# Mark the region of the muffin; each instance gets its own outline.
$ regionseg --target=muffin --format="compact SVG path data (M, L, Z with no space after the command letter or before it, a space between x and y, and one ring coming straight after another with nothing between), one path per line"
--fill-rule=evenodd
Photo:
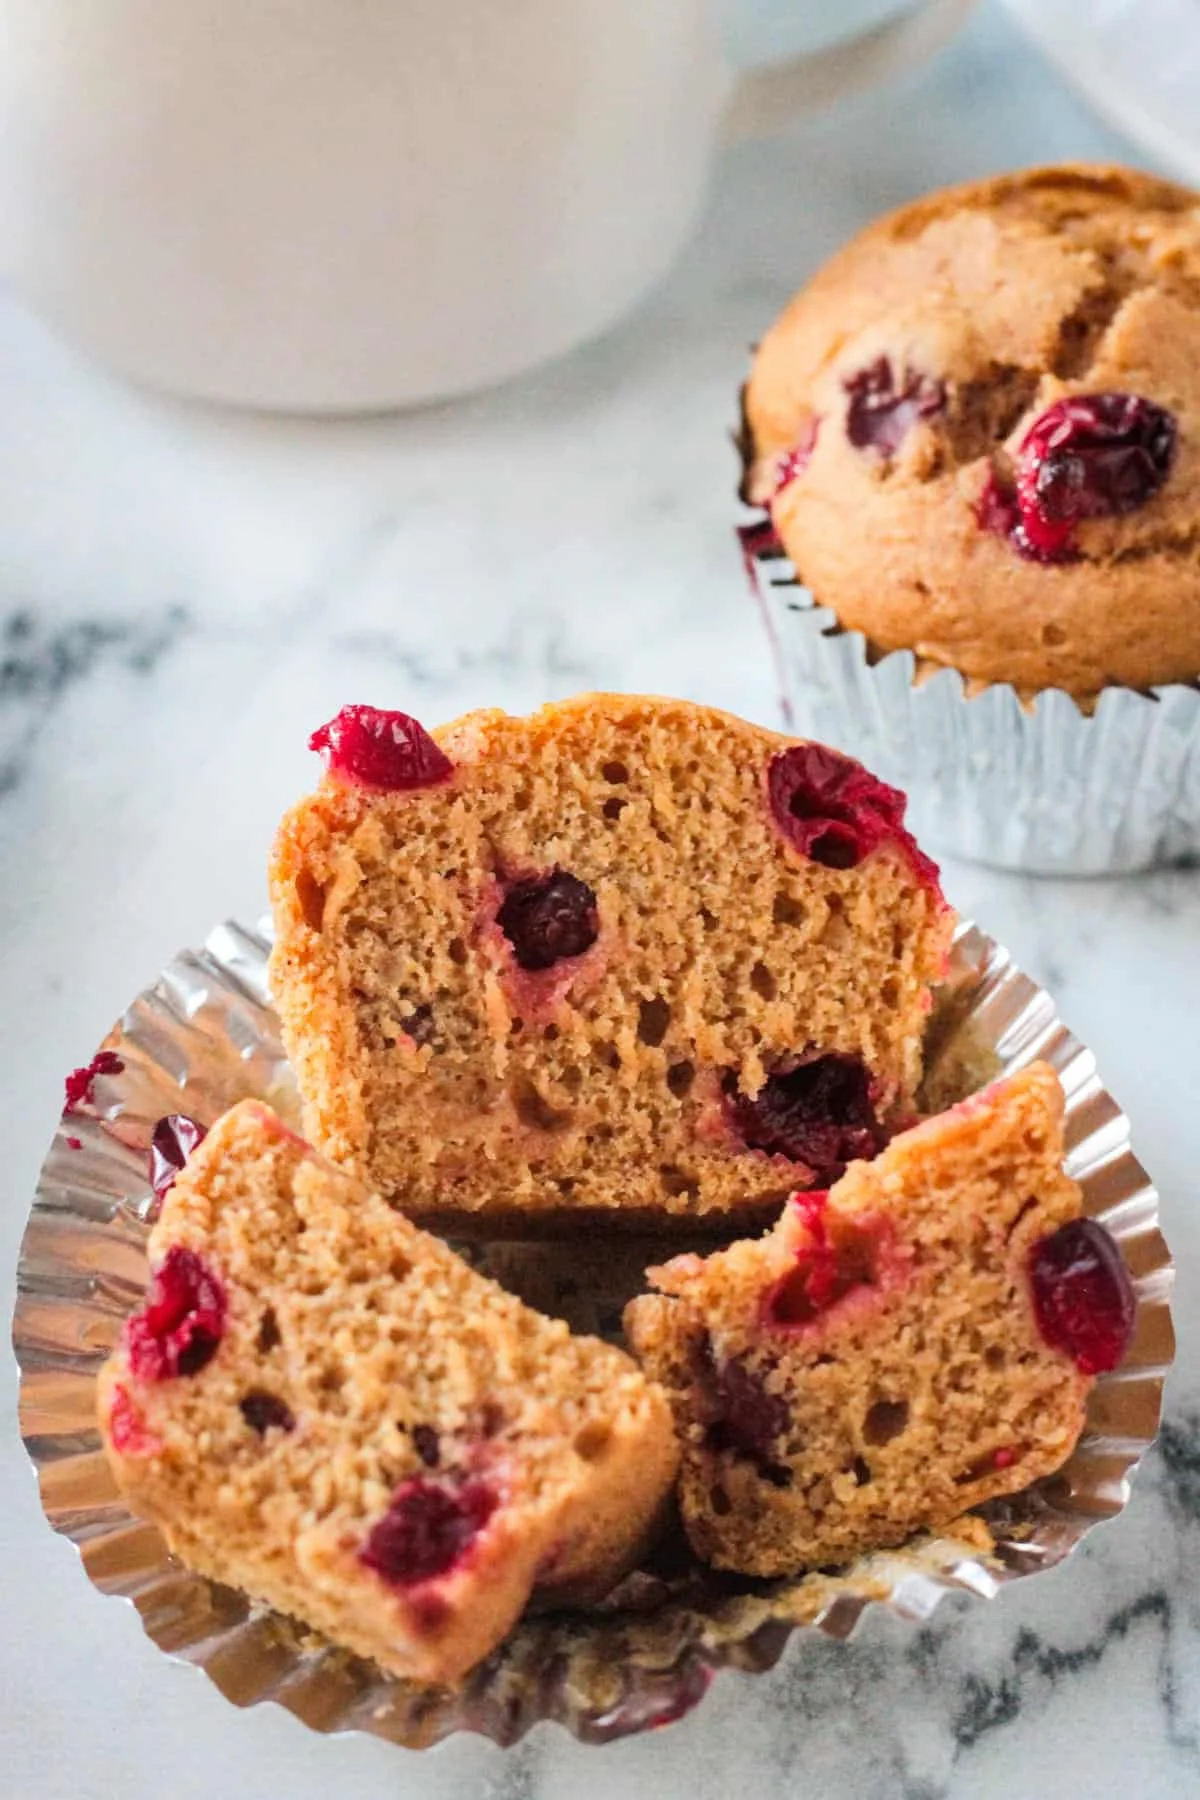
M803 719L910 789L917 823L935 845L1023 867L1077 870L1130 867L1200 849L1200 225L1200 197L1188 190L1124 169L1067 167L1001 177L937 193L874 224L842 250L785 309L759 347L743 397L743 498L765 514L750 547ZM784 557L808 595L772 582Z
M242 1101L164 1175L162 1212L150 1238L151 1279L145 1305L126 1322L119 1345L98 1378L98 1420L117 1482L136 1512L157 1524L184 1563L293 1615L398 1675L429 1683L455 1682L499 1643L533 1592L550 1602L601 1597L643 1549L670 1489L678 1458L665 1398L622 1352L533 1312L321 1159L260 1102Z
M1082 1216L1081 1190L1063 1171L1063 1092L1055 1072L1039 1063L901 1135L871 1164L855 1163L830 1192L795 1196L772 1233L707 1257L684 1256L648 1273L658 1292L630 1302L625 1327L644 1365L670 1392L684 1446L679 1504L696 1553L724 1568L758 1576L781 1576L902 1543L918 1531L948 1526L968 1508L1018 1491L1061 1467L1077 1444L1095 1375L1118 1365L1128 1348L1136 1309L1132 1287L1116 1244L1099 1224Z
M905 828L903 797L846 757L683 701L588 694L524 718L479 711L430 735L407 715L351 706L313 737L329 765L323 783L282 822L269 871L276 936L271 985L314 1142L405 1210L446 1225L602 1217L617 1225L767 1220L794 1188L828 1184L852 1158L873 1155L914 1105L931 985L942 973L953 924L933 866Z

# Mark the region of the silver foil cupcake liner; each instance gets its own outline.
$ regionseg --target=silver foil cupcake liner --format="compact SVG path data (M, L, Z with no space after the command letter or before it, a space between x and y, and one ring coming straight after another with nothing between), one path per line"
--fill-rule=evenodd
M266 936L226 923L197 951L183 952L129 1008L104 1045L120 1062L94 1081L94 1101L64 1116L42 1169L21 1255L13 1341L21 1371L20 1424L50 1525L75 1544L88 1577L102 1592L133 1602L151 1639L168 1655L195 1664L238 1706L275 1701L319 1731L361 1730L415 1748L467 1729L509 1745L540 1720L556 1720L583 1741L602 1742L678 1719L700 1700L717 1669L769 1669L799 1626L846 1638L868 1605L883 1604L909 1620L926 1620L946 1592L964 1590L984 1598L1061 1561L1097 1522L1119 1513L1128 1501L1131 1473L1158 1430L1163 1379L1173 1354L1170 1256L1158 1229L1158 1196L1130 1149L1128 1121L1099 1080L1091 1053L1061 1025L1050 997L1012 966L1007 953L978 929L962 927L930 1027L925 1101L940 1108L999 1073L1043 1057L1059 1071L1067 1094L1068 1169L1082 1182L1087 1208L1114 1232L1133 1276L1139 1308L1132 1350L1120 1370L1095 1383L1083 1437L1061 1473L944 1535L861 1560L845 1570L770 1583L717 1576L694 1562L677 1530L595 1610L527 1616L459 1691L423 1690L396 1680L239 1594L191 1572L169 1553L158 1531L132 1515L112 1482L95 1422L95 1375L144 1289L149 1205L148 1150L154 1121L167 1112L186 1112L207 1123L240 1096L260 1096L295 1117L296 1096L266 989ZM620 1238L584 1280L572 1245L473 1243L470 1255L515 1289L583 1329L616 1334L622 1303L640 1284L644 1261L664 1248Z
M861 633L844 629L800 582L761 513L741 531L748 573L762 609L778 666L785 717L796 730L852 754L909 796L909 822L919 840L933 850L1012 870L1061 876L1117 873L1200 859L1200 686L1169 685L1145 693L1123 688L1106 689L1088 714L1063 690L1046 690L1025 703L1013 687L998 683L973 693L958 671L923 669L911 652L878 653Z

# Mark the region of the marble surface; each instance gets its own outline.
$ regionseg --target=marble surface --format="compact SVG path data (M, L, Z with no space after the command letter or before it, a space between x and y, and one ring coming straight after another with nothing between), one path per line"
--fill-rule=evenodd
M126 392L81 365L9 300L0 300L0 988L7 1027L0 1050L6 1157L0 1225L5 1310L28 1196L57 1115L63 1072L86 1057L128 998L219 917L262 910L264 845L279 810L313 777L305 733L349 697L405 707L430 720L485 702L519 709L588 685L673 690L775 721L773 678L730 543L728 427L746 348L790 289L851 227L928 186L1023 161L1123 153L986 5L957 47L924 72L776 144L734 147L721 162L700 240L640 317L582 355L500 393L406 419L326 424L219 417ZM269 1706L242 1715L145 1641L133 1612L93 1593L68 1546L48 1532L15 1433L15 1379L5 1372L0 1440L0 1769L12 1800L184 1800L469 1795L511 1800L813 1795L858 1800L1034 1800L1063 1794L1160 1800L1200 1790L1200 1338L1188 1295L1200 1268L1198 966L1200 873L1060 885L951 866L948 889L1054 991L1136 1123L1136 1146L1158 1180L1181 1274L1180 1351L1162 1443L1140 1476L1133 1506L1066 1567L984 1604L950 1604L923 1630L873 1616L850 1646L799 1638L769 1676L722 1676L699 1712L669 1730L598 1752L545 1728L512 1753L461 1740L421 1758L366 1739L322 1740Z

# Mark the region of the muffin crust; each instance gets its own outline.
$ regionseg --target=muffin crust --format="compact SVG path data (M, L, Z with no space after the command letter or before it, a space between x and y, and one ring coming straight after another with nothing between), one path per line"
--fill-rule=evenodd
M831 260L788 306L759 347L745 395L746 498L768 505L783 546L817 599L883 651L910 649L927 664L955 667L974 683L1008 682L1025 692L1061 687L1085 704L1107 685L1148 686L1194 680L1200 672L1200 197L1187 189L1121 168L1072 166L1022 172L935 193L871 225ZM1033 421L1065 397L1115 393L1138 396L1172 415L1176 436L1168 476L1145 501L1118 515L1080 519L1068 555L1051 562L1024 555L986 520L990 490L1012 482L1017 455ZM871 443L855 425L855 400L872 382L893 397L886 425ZM799 469L779 487L782 461L799 446Z

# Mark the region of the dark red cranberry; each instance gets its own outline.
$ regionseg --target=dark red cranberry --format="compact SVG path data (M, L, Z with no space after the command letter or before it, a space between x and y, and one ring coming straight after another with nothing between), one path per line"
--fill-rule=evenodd
M1136 1300L1130 1278L1116 1242L1100 1223L1083 1217L1064 1226L1032 1247L1029 1265L1035 1312L1040 1333L1049 1345L1068 1354L1084 1374L1095 1375L1118 1367L1132 1338L1136 1314Z
M509 886L496 918L512 947L517 964L527 972L543 971L564 959L579 956L590 948L598 936L599 920L595 893L590 886L568 872L557 868L548 875L520 879Z
M88 1065L73 1070L65 1080L65 1111L69 1112L94 1101L94 1082L97 1076L112 1076L123 1072L125 1064L115 1052L102 1050L96 1054Z
M778 456L775 461L773 497L777 495L806 471L816 447L821 423L819 416L812 416L805 423L795 445Z
M189 1115L171 1114L160 1118L154 1126L151 1139L150 1174L153 1191L160 1204L193 1150L202 1142L207 1133L205 1128Z
M805 1165L815 1183L828 1184L839 1177L849 1161L874 1159L889 1135L874 1113L871 1078L861 1059L853 1054L833 1053L811 1057L786 1070L773 1072L753 1099L739 1092L735 1075L731 1072L724 1077L724 1087L734 1124L747 1146Z
M435 785L453 774L452 763L416 719L400 711L387 711L364 705L344 706L336 717L311 735L308 747L321 753L328 771L355 785L386 791L406 791Z
M422 1462L428 1467L436 1467L440 1457L440 1444L438 1432L428 1424L418 1424L412 1428L411 1436L414 1447Z
M123 1385L116 1385L109 1410L108 1430L112 1444L119 1454L131 1456L152 1454L160 1448L159 1441L147 1430L142 1413Z
M1121 515L1140 508L1162 487L1171 471L1178 432L1172 413L1138 395L1108 392L1068 398L1055 403L1036 419L1023 440L1017 461L1017 491L1025 532L1035 547L1053 552L1059 546L1053 535L1047 542L1043 534L1069 530L1077 519Z
M1068 397L1053 404L1033 421L1017 452L1014 488L1007 494L993 478L979 503L978 516L983 527L1004 533L1022 554L1045 563L1071 559L1075 527L1080 520L1122 515L1142 507L1160 490L1172 470L1177 442L1177 425L1172 413L1139 395L1106 392Z
M174 1245L153 1274L147 1300L142 1310L127 1321L123 1339L134 1375L149 1381L196 1374L214 1357L224 1331L225 1297L221 1281L194 1251Z
M914 424L941 414L947 401L944 383L906 369L900 384L890 359L881 357L843 383L848 399L846 422L847 437L854 447L874 449L886 457L894 456Z
M239 1409L246 1424L260 1436L273 1428L291 1433L295 1426L295 1418L291 1410L284 1401L267 1390L255 1389L248 1392L239 1402Z
M722 1361L716 1360L709 1342L706 1347L709 1370L706 1386L715 1415L708 1428L706 1440L712 1450L732 1450L751 1459L764 1471L778 1468L777 1446L789 1426L790 1410L783 1396L769 1392L758 1377L749 1370L741 1358L733 1357Z
M938 867L920 850L904 825L907 800L901 792L878 780L858 762L820 744L796 744L773 756L768 767L768 796L772 816L783 837L800 853L828 868L853 869L882 844L893 843L901 848L922 880L940 892Z
M360 1554L361 1561L397 1586L419 1583L447 1573L463 1559L497 1507L499 1498L491 1486L475 1476L459 1482L416 1475L396 1488L386 1514L374 1525Z
M66 1139L66 1143L69 1149L73 1151L80 1151L83 1147L82 1140L78 1137L70 1134Z

